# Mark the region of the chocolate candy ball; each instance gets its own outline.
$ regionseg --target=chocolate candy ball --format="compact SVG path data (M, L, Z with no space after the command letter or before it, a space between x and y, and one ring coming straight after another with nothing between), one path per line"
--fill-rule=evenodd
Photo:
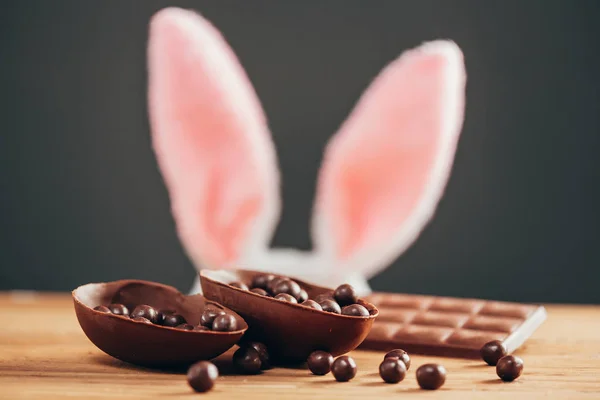
M369 311L363 306L359 304L352 304L347 306L346 306L341 310L341 314L351 316L355 316L362 317L369 316Z
M135 317L131 319L133 320L133 321L142 323L151 324L152 324L152 322L146 318L142 317Z
M98 311L104 313L111 313L110 309L107 307L103 305L100 305L93 308L95 309L93 310Z
M297 297L298 303L301 303L307 300L308 299L308 295L306 291L303 289L302 289Z
M446 370L443 366L436 364L424 364L417 369L416 374L417 381L419 385L422 389L431 390L435 390L441 387L445 383L446 377Z
M309 356L307 360L308 367L311 372L316 375L324 375L330 372L332 365L334 361L333 357L330 353L323 351L313 351Z
M270 280L267 284L267 288L266 289L271 295L275 295L276 294L274 291L275 286L280 282L280 281L285 280L288 278L284 278L275 276L274 278Z
M241 372L245 374L256 374L260 372L262 363L258 351L251 347L244 347L239 348L233 355L233 363L236 369Z
M323 311L339 314L341 313L341 309L338 303L331 299L326 299L319 302L319 304L322 308Z
M507 350L505 346L501 341L495 340L487 343L481 348L480 353L482 358L488 365L493 366L497 365L499 359L507 355Z
M237 281L235 282L229 283L229 285L243 290L249 290L248 286L242 282Z
M163 317L163 320L162 325L170 327L175 327L184 324L188 323L187 322L184 317L178 314L168 314Z
M259 288L265 290L267 290L269 282L270 283L274 278L275 280L275 276L271 274L262 274L260 275L256 275L253 279L251 284L253 289L254 288Z
M345 306L356 303L358 299L355 289L351 285L347 284L342 284L335 289L334 294L334 298L340 306Z
M340 382L345 382L350 380L356 376L357 370L357 366L355 362L351 357L347 356L340 356L333 362L331 367L331 371L336 380Z
M411 364L411 360L410 357L407 352L401 349L394 349L385 354L384 359L387 358L397 358L402 361L405 365L407 370L409 370Z
M499 377L504 381L508 382L513 381L519 377L522 373L523 369L523 360L520 358L512 355L508 355L501 358L497 363L496 368L496 372Z
M213 322L212 329L213 331L217 331L228 332L237 330L238 328L237 319L236 321L235 317L229 314L223 314L216 317Z
M297 302L296 298L289 294L285 293L279 293L273 298L280 300L292 303L297 304Z
M318 310L322 311L323 310L320 304L313 300L312 300L309 299L301 303L302 306L309 307Z
M175 310L167 309L163 309L159 311L158 318L158 323L162 325L164 321L166 315L175 314L176 312Z
M108 308L112 314L118 315L129 316L129 312L128 308L125 305L121 304L115 303L109 305Z
M224 310L214 308L210 308L206 307L201 317L200 324L208 328L212 328L213 323L215 319L217 316L226 314Z
M219 375L217 367L213 364L207 361L200 361L190 367L187 373L187 380L189 385L197 392L205 392L211 390L213 387L215 382Z
M250 290L250 291L256 294L258 294L264 296L269 296L269 295L264 289L260 288L254 288Z
M138 317L142 317L147 319L155 324L159 323L159 312L155 308L148 305L137 305L134 309L130 315L132 319Z
M379 372L380 376L385 382L390 383L397 383L401 381L405 378L407 369L405 365L399 358L394 357L390 357L383 360L379 367Z
M283 293L289 294L290 295L297 299L302 289L295 281L288 279L282 279L276 283L273 287L273 294L276 295Z
M257 342L248 342L244 344L244 347L248 347L252 348L258 352L260 360L261 360L261 369L267 369L271 368L270 359L269 352L268 354L267 348L263 343Z

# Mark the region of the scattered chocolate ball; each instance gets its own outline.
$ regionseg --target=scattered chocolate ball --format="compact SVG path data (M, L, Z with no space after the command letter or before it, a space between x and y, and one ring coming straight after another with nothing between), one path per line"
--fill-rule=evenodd
M258 294L264 296L269 296L269 295L264 289L260 288L254 288L250 290L250 291L256 294Z
M116 304L109 304L108 308L112 314L118 315L129 316L129 312L128 308L124 305L115 303Z
M95 309L93 310L98 311L104 313L111 313L110 309L107 307L103 305L100 305L93 308Z
M509 382L513 381L519 377L522 373L523 369L523 360L520 358L512 355L508 355L501 358L497 363L496 368L496 372L499 377L504 381Z
M326 299L319 302L319 304L322 308L323 311L339 314L341 313L341 309L338 303L331 299Z
M323 310L323 309L320 304L313 300L308 299L300 304L303 306L308 307L321 311Z
M217 367L213 364L207 361L201 361L189 367L187 374L187 380L189 385L197 392L205 392L211 390L213 387L215 382L219 375Z
M288 302L297 304L297 302L296 298L289 294L285 293L279 293L273 298L280 300Z
M186 330L191 330L189 331L195 330L195 327L193 325L185 323L176 326L177 329ZM207 328L202 327L205 329Z
M131 319L134 320L132 321L139 322L148 324L152 324L152 322L148 319L144 317L135 317Z
M276 283L273 287L273 294L276 295L283 293L289 294L290 295L297 299L302 289L296 282L290 279L282 279Z
M162 325L170 327L175 327L184 324L188 323L187 322L184 317L178 314L167 314L169 315L164 315Z
M243 290L249 290L248 286L242 282L237 281L235 282L229 283L229 285Z
M268 354L267 348L263 343L257 342L248 342L243 346L252 348L258 352L260 360L261 360L261 369L269 369L271 368L270 359L269 352Z
M243 373L248 374L256 374L260 372L261 367L262 363L258 351L251 347L244 347L239 348L233 355L233 363L236 369Z
M411 360L409 354L405 351L401 349L394 349L385 354L384 359L387 358L397 358L402 361L405 365L407 370L409 370L411 364Z
M417 381L419 385L422 389L431 390L435 390L441 387L445 383L446 377L446 369L442 365L436 364L424 364L417 369L416 374Z
M499 359L507 355L507 350L504 344L501 341L495 340L487 343L480 349L480 354L482 358L488 365L493 366L497 365Z
M298 303L302 303L306 301L308 299L308 295L306 291L303 289L302 289L297 297L297 299Z
M324 300L332 300L336 301L333 298L333 293L329 292L327 293L323 293L318 295L313 299L318 303L319 303Z
M383 360L379 367L379 372L380 376L385 382L390 383L397 383L401 381L405 378L406 374L407 368L403 362L399 358L395 357L388 357Z
M213 323L215 319L217 316L226 314L224 310L213 308L206 307L201 317L201 322L200 320L201 325L206 327L208 328L212 328Z
M147 319L155 324L159 323L159 313L155 308L148 305L139 305L134 308L132 313L130 314L131 318L142 317Z
M346 284L342 284L335 289L334 294L334 298L340 306L345 306L356 303L358 299L356 292L353 286Z
M262 275L256 275L253 279L251 284L253 289L254 288L259 288L265 290L268 288L268 284L274 279L275 279L275 276L271 274L264 274Z
M212 330L217 331L228 332L238 330L237 321L233 315L227 314L223 314L218 316L213 320Z
M333 362L331 367L331 371L336 380L340 382L346 382L354 378L357 372L357 366L355 362L351 357L347 356L340 356Z
M334 361L333 357L330 353L323 351L314 351L308 356L307 362L309 369L313 374L318 375L325 375L331 371L331 368Z
M342 308L341 313L341 314L351 316L357 316L361 317L368 316L370 315L368 310L363 306L359 304L352 304Z

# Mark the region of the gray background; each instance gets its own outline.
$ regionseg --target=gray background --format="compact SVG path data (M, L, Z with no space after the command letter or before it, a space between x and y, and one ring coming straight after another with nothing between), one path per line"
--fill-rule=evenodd
M145 47L148 19L158 9L169 4L199 9L222 30L244 64L268 112L283 174L284 213L273 244L310 248L308 221L322 148L370 80L388 62L405 49L434 38L452 38L464 49L469 76L466 120L452 177L435 219L419 239L392 267L371 281L374 289L529 301L600 302L599 191L600 94L599 1L585 1L279 1L6 1L0 4L0 182L1 188L0 289L70 290L79 284L133 277L160 281L186 289L195 275L175 236L167 196L150 147L145 94Z

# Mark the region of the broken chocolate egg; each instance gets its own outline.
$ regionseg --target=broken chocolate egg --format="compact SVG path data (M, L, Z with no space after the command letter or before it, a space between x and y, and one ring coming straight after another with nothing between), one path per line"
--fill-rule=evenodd
M378 313L375 306L359 298L357 303L366 308L370 314L366 316L355 316L336 314L298 304L264 296L229 285L228 282L242 282L249 286L258 280L258 275L264 275L264 272L244 270L201 270L200 279L203 292L206 298L217 302L235 311L247 322L249 327L245 339L258 341L265 344L271 356L281 363L296 362L304 362L311 353L316 350L326 351L337 357L354 349L366 338ZM321 287L290 277L294 281L307 293L309 299L313 299L322 294L332 294L332 289Z
M85 334L99 349L116 358L129 363L152 367L170 367L188 365L201 360L209 360L225 352L240 340L248 326L244 320L237 313L214 302L208 301L201 295L186 296L173 287L153 282L137 280L121 280L107 283L93 283L81 286L72 292L75 311L79 322ZM149 323L149 321L137 321L125 316L94 310L96 306L115 303L121 304L133 311L137 305L147 305L160 310L166 309L172 310L193 326L199 325L205 306L222 309L225 313L234 317L237 323L235 331L218 332L207 330L189 330Z

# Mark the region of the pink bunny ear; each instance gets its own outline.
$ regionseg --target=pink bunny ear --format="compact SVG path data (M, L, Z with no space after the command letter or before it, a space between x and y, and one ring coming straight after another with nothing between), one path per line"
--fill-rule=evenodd
M463 117L466 78L461 51L452 41L436 41L408 51L384 69L360 100L355 109L327 147L318 183L313 224L316 246L334 259L335 265L347 272L361 271L371 276L390 263L413 242L432 215L441 196L451 169Z
M232 266L249 249L267 245L279 215L278 178L275 153L262 109L250 82L234 54L221 35L210 23L194 12L169 7L157 13L151 23L148 55L149 69L149 108L155 153L167 187L178 232L186 250L197 266L218 267Z

